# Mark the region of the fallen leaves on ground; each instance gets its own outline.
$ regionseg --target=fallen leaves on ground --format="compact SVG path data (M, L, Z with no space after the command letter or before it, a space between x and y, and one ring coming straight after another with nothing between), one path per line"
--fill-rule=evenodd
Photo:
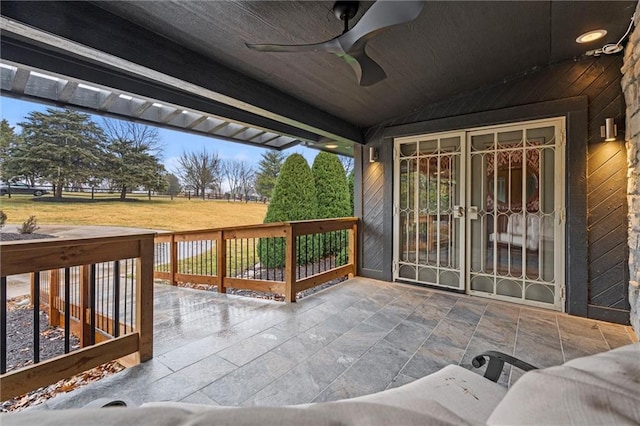
M51 385L37 389L21 396L2 402L0 409L1 412L19 411L25 408L39 404L61 393L69 392L95 381L116 373L123 370L125 368L115 361L113 361L66 379L61 380Z
M69 392L80 387L125 369L119 363L112 361L67 379L63 379L51 385L40 388L18 397L3 401L0 406L0 412L17 411L39 404L61 393ZM13 320L11 330L11 336L8 340L8 353L12 352L13 356L9 357L10 361L7 366L7 370L11 371L33 364L32 351L32 329L33 315L28 310L33 310L29 295L25 295L7 300L7 309L9 313L20 314L11 316ZM56 352L56 346L58 351L63 351L61 345L64 338L64 330L58 327L48 326L48 318L45 312L40 312L41 319L40 344L41 360L62 354L62 352ZM72 351L80 347L78 337L71 335L70 342ZM26 316L29 320L21 319Z

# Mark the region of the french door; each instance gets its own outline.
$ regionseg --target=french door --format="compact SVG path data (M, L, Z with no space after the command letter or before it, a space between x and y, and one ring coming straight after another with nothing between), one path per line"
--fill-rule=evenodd
M405 280L462 290L465 284L464 269L465 252L464 242L465 226L463 209L465 189L464 173L466 158L463 154L465 145L465 132L456 132L396 141L395 218L395 233L398 237L394 267L395 277Z
M395 141L394 220L395 249L394 254L394 279L465 291L470 294L563 310L564 289L564 119L560 118L495 127L401 138Z

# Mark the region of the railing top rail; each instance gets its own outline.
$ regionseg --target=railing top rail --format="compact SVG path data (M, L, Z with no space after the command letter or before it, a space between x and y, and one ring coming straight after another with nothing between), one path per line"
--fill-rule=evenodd
M43 247L50 248L73 245L86 245L102 243L122 242L126 241L137 240L156 237L157 232L143 232L145 233L128 234L93 237L68 237L52 238L33 240L0 241L0 253L3 254L16 251L37 249Z
M192 230L180 231L175 231L166 233L158 234L163 236L168 235L183 235L204 234L218 232L223 231L227 231L249 229L272 228L281 227L287 224L283 222L274 222L276 223L258 224L225 227L209 228Z
M7 242L0 246L0 274L4 276L69 267L140 257L142 253L141 245L145 240L152 243L155 233L143 233L127 235L86 238L71 238L53 239L33 241Z
M342 217L340 218L331 218L319 219L307 220L293 221L285 222L293 225L296 224L305 224L330 223L342 222L347 223L353 223L358 221L358 217Z
M224 231L233 231L257 229L265 229L276 228L291 225L297 225L308 224L319 225L325 223L340 223L351 224L356 223L358 219L355 217L345 217L343 218L320 219L268 223L234 226L212 228L192 230L168 232L159 233L158 236L173 235L184 235L203 234Z

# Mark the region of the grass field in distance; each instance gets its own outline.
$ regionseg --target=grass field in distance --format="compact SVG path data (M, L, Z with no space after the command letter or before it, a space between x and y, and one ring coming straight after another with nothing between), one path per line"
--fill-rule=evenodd
M152 197L150 201L146 196L126 196L132 201L90 200L90 195L79 199L69 196L69 200L60 202L43 199L51 196L45 196L40 200L28 195L13 195L10 199L6 196L0 197L0 208L7 216L7 227L21 223L31 215L35 215L39 224L92 225L118 226L177 231L257 224L263 222L268 206L261 202L243 202L235 201L176 198Z

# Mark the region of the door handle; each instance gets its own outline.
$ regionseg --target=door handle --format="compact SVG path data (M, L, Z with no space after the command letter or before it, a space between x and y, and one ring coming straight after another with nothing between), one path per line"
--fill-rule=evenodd
M462 206L454 206L453 215L454 218L460 218L464 217L465 213L465 208Z

